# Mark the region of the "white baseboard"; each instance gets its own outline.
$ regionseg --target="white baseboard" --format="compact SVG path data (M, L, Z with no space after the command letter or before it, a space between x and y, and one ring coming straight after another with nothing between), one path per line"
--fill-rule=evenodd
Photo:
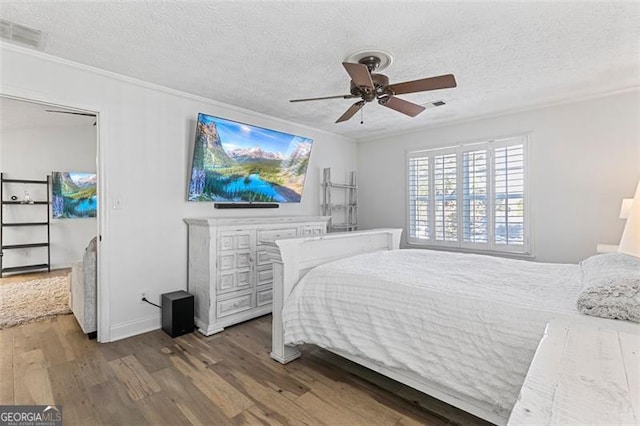
M161 318L160 313L146 318L125 322L118 324L112 326L110 332L110 341L115 341L151 331L156 330L161 328Z

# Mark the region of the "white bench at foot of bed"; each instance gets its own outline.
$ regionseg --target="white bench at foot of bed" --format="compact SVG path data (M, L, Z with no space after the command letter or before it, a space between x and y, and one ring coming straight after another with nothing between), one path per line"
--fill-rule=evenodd
M284 239L263 243L273 262L273 295L272 348L271 357L279 362L285 364L299 357L301 353L294 347L284 345L282 319L282 311L284 302L300 279L312 268L328 262L356 255L378 251L399 249L400 240L402 229L376 229L344 233L336 233L313 237Z
M531 364L517 402L512 411L508 425L542 424L547 425L577 425L581 424L634 425L640 424L640 330L630 324L617 324L611 320L591 319L591 321L580 321L552 320L548 325ZM627 325L624 332L617 329Z

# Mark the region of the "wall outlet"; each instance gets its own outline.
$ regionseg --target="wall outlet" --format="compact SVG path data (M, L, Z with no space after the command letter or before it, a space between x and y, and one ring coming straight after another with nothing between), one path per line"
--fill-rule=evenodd
M140 293L139 302L142 303L147 303L142 300L142 299L145 298L148 300L148 290L142 290Z

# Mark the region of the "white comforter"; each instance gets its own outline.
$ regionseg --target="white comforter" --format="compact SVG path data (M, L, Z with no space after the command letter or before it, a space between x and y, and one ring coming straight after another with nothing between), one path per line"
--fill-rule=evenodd
M452 253L429 250L396 250L361 255L326 264L312 270L299 282L285 302L283 313L285 344L312 343L331 350L362 358L395 371L419 376L421 380L453 396L467 400L506 419L515 402L546 323L555 316L577 315L575 304L581 288L581 273L579 265L538 263L477 255Z

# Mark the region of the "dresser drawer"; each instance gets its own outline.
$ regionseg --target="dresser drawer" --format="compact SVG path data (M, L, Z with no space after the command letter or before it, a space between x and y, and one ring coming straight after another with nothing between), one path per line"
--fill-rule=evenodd
M273 296L272 292L272 288L268 288L268 289L258 291L257 294L257 306L261 306L266 305L272 303Z
M251 309L253 306L253 294L249 293L244 295L231 298L224 300L217 300L217 316L218 318L230 315Z
M257 238L258 244L264 241L274 241L278 239L284 238L293 237L297 236L297 228L288 228L284 229L262 230L257 230Z
M258 286L267 284L271 284L273 281L273 268L270 264L269 266L262 266L257 272L257 284Z
M259 266L272 265L272 261L271 256L266 252L268 251L264 250L258 249L257 256L257 265Z

